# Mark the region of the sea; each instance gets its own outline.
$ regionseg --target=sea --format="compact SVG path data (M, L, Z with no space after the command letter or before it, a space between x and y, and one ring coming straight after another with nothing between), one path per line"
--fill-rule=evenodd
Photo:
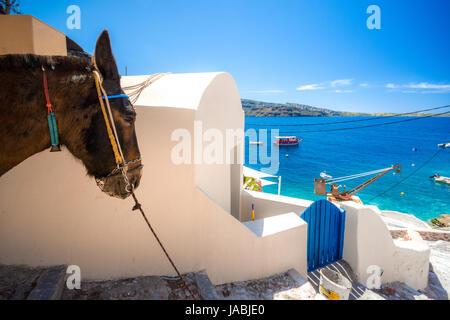
M444 214L450 214L450 185L435 182L431 177L436 173L450 178L450 148L439 148L438 144L450 142L450 117L430 117L426 118L398 117L387 118L363 117L246 117L246 132L256 132L259 140L265 142L262 146L249 145L250 138L246 136L245 159L245 166L281 177L281 195L310 200L318 200L326 197L314 195L314 178L320 178L320 173L325 172L334 178L347 176L382 169L398 164L402 167L400 174L390 172L368 186L357 194L364 204L377 206L382 210L389 210L412 214L425 222ZM281 146L278 150L278 163L267 164L267 159L260 155L276 155L276 150L270 135L295 136L302 139L299 146ZM370 179L373 175L337 183L342 186L346 186L348 191ZM278 194L278 185L263 186L263 192ZM278 181L274 177L266 180Z

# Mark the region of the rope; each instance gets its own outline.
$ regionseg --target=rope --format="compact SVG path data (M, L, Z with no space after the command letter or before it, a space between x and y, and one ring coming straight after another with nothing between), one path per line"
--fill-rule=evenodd
M344 181L360 178L371 175L379 173L389 169L391 168L387 168L376 172L372 172L364 174L357 175L353 177L350 177L345 179L333 180L329 182L325 183L327 184L331 184Z
M406 177L383 192L370 199L369 202L385 194L399 185L408 179L415 174L424 167L436 157L442 150L443 149L440 149L429 159L414 171Z
M357 193L364 189L371 184L386 174L390 171L394 169L394 167L392 167L374 177L360 185L349 191L346 193L350 196L352 196Z
M52 106L49 95L48 87L48 83L45 69L42 66L43 76L43 80L44 92L46 100L46 106L48 109L48 113L49 115L53 112L52 107Z
M345 121L341 121L322 123L317 123L295 124L254 124L250 123L247 125L264 126L308 126L329 125L340 124L345 123L349 123L365 121L369 121L381 119L385 119L402 116L407 115L415 114L427 111L442 109L450 107L450 105L446 105L446 106L437 107L410 112L404 113L400 113L388 116L380 116L363 119L349 120Z
M139 203L134 191L133 187L131 193L136 205L133 207L133 211L135 210L139 210L147 225L153 234L158 243L175 271L183 283L184 286L188 291L195 301L196 300L201 300L193 294L193 292L187 284L183 277L170 257L162 243L154 230L151 225L145 213L142 208L142 205Z
M170 73L156 73L158 74L150 75L146 80L141 83L135 85L124 87L122 89L127 92L127 93L133 106L136 103L144 89L146 88L158 80L167 75L172 74Z
M106 126L108 135L115 157L115 161L118 166L123 163L124 163L124 159L123 155L118 138L117 139L117 134L110 107L109 102L107 95L103 89L100 84L101 77L98 71L94 71L94 78L100 104L105 121ZM107 112L103 100L102 91L108 108L108 114ZM114 133L111 127L113 127Z
M116 139L119 152L122 159L122 163L125 164L125 158L123 153L118 135L113 116L112 111L107 94L105 90L101 85L100 87L101 89L103 94L105 95L105 100L107 108L108 113L111 120L111 127L112 127L115 139Z
M385 171L392 168L393 167L388 167L390 168L386 168L372 171L358 174L353 175L344 177L329 179L330 180L326 180L328 185L329 184L344 181L358 178L374 174Z

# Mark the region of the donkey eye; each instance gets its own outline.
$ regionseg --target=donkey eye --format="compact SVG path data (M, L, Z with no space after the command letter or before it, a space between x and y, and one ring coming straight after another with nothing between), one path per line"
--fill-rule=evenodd
M125 116L124 121L130 124L132 124L134 120L132 117L126 117Z

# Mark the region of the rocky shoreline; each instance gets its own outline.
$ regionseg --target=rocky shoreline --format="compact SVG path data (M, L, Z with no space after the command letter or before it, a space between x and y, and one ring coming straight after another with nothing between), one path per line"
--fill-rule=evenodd
M395 211L385 210L381 210L381 216L384 222L385 222L389 229L402 228L420 229L450 232L450 227L445 224L438 225L432 222L434 221L432 220L445 221L447 215L442 215L441 218L432 219L431 221L423 221L411 214L403 213Z

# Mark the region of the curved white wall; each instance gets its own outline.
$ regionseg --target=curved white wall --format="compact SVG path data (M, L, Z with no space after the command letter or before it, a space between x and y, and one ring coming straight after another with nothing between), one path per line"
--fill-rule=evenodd
M243 161L239 159L243 156L245 116L241 103L240 96L236 85L231 76L225 72L217 75L204 93L196 113L196 121L200 121L203 125L203 132L210 130L218 130L223 134L224 142L222 148L223 157L221 163L204 165L204 164L196 165L195 172L195 184L200 189L226 211L232 213L238 220L240 215L240 192L242 188L242 171ZM231 130L241 136L233 138L233 142L229 137L229 142L227 147L227 130ZM209 144L205 142L205 149Z
M196 142L200 142L202 148L192 149L192 162L200 161L195 168L195 185L226 211L232 213L234 217L239 218L242 169L242 162L234 161L229 163L227 156L234 152L242 157L244 144L236 138L227 148L226 137L227 130L241 131L243 140L243 134L245 115L242 109L239 92L235 82L230 73L217 73L168 74L159 78L147 88L143 90L135 104L137 106L167 107L193 110L198 127L192 129L192 121L188 123L192 138L192 144L193 148ZM221 160L213 164L205 164L203 155L210 144L203 135L211 129L222 135ZM128 76L121 79L122 85L126 87L144 82L150 76Z

